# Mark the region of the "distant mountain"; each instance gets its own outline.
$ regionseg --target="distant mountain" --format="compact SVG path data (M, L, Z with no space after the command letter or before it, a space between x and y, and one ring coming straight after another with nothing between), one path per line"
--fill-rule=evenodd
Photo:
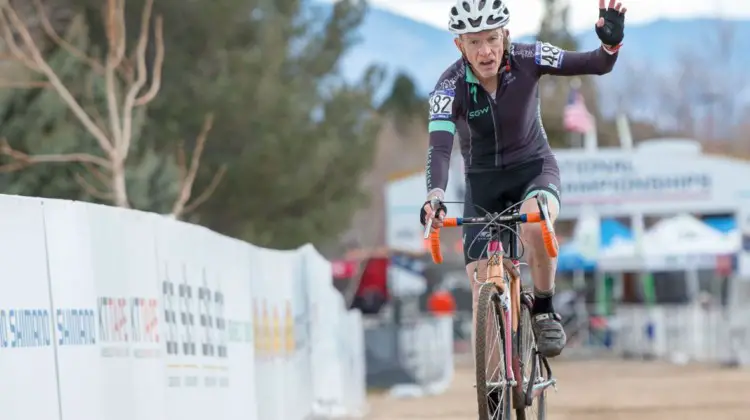
M692 19L688 20L660 20L641 25L628 25L619 64L612 73L598 79L598 83L621 83L634 81L632 75L628 76L630 68L646 68L644 75L667 72L677 65L677 58L693 53L696 67L722 65L739 74L750 66L750 21L722 21L707 19ZM458 56L450 33L390 12L372 7L359 30L360 43L349 52L343 63L342 70L346 80L355 81L369 65L376 63L386 66L391 77L398 71L404 71L413 77L421 93L429 92L440 75ZM593 29L576 34L581 51L595 48L600 44ZM714 56L720 46L733 51L731 63L716 63ZM721 31L732 31L732 45L720 45ZM529 42L533 38L527 37L519 40Z

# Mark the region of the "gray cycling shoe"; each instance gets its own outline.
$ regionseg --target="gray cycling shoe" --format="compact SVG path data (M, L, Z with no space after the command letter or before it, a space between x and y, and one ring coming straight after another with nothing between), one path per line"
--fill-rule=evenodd
M559 315L555 313L543 313L532 316L532 328L535 335L538 350L544 357L551 358L558 356L565 347L567 339L564 329L561 323L561 319Z

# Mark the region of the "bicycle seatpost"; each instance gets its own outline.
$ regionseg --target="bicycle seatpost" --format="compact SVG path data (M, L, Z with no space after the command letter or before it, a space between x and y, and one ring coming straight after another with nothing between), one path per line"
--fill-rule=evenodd
M434 218L438 214L434 214L433 217L429 218L426 222L424 234L423 238L428 239L430 235L431 230ZM439 204L439 199L435 197L430 200L430 205L434 213L436 208L438 208Z

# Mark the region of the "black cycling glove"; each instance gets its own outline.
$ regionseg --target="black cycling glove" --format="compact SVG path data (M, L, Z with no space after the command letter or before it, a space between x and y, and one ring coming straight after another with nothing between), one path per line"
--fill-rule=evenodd
M614 47L619 45L622 43L624 36L624 29L625 15L612 7L607 9L599 9L599 17L604 19L603 27L595 26L595 30L601 42L605 45Z
M424 206L430 203L430 201L426 201L423 205L420 211L420 221L423 227L424 226L426 225L426 221L427 213L425 210ZM443 202L439 200L438 210L436 213L438 216L442 211L443 215L447 214L447 208Z

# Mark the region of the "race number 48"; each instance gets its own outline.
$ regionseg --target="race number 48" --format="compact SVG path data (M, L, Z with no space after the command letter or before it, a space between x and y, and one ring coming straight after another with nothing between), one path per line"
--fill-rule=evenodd
M541 43L537 45L536 58L536 64L556 68L560 68L562 60L563 55L563 51L559 48L551 44L547 43Z

